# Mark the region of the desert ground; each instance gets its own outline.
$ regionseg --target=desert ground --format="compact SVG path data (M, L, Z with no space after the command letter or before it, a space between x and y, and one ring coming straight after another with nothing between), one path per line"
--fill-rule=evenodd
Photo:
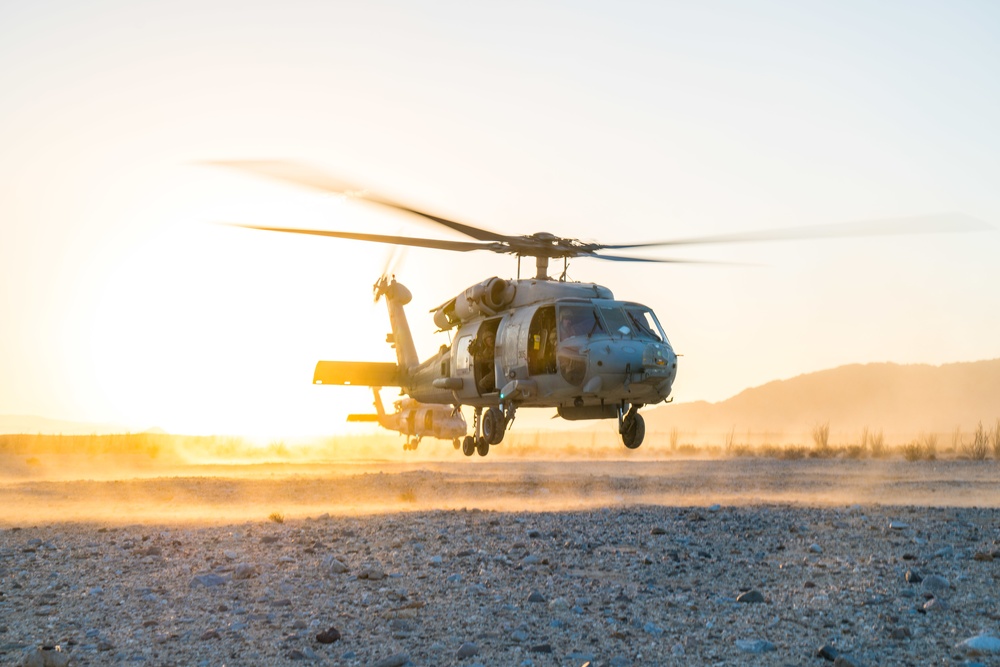
M362 461L240 466L204 465L126 475L75 475L71 463L61 466L59 475L0 475L0 658L2 664L259 665L263 664L608 666L669 665L957 665L1000 663L1000 487L996 462L814 459L750 459L623 461L463 459L451 461Z

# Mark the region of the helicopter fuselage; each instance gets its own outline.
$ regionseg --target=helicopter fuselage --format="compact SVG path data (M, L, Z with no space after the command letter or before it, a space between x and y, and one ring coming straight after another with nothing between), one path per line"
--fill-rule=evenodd
M669 397L677 368L677 357L652 310L639 303L615 300L609 289L592 283L567 283L537 280L502 281L511 298L503 309L488 314L480 313L457 322L452 345L415 367L401 382L405 392L420 402L461 404L488 408L511 400L516 406L557 408L561 417L568 419L615 418L621 401L636 404L659 403Z

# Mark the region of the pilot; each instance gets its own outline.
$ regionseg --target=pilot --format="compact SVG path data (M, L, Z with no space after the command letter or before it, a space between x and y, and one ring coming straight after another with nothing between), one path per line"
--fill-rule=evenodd
M561 339L564 340L575 335L575 326L572 318L568 312L565 312L561 315L559 329Z

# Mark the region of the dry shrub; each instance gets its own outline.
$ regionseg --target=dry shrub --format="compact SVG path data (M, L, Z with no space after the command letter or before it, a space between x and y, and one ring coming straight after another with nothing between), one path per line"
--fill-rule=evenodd
M765 458L780 458L782 450L781 446L770 443L765 443L758 448L758 456Z
M902 447L902 454L907 461L915 461L926 460L931 461L936 460L937 454L937 436L934 434L921 434L917 439L910 442Z
M727 455L733 457L753 457L755 454L753 448L747 444L735 444L727 447L726 451Z
M822 424L818 424L813 427L812 434L815 449L820 451L829 449L829 437L830 429L829 422Z
M780 458L786 460L797 460L805 458L807 454L807 447L795 445L796 446L789 446L781 449Z
M985 430L980 420L971 442L963 443L961 449L963 456L975 461L982 461L987 458L990 448L990 433Z
M281 513L273 512L268 517L269 520L275 523L281 524L284 523L284 517Z
M924 451L923 447L919 441L915 440L902 446L901 450L905 460L913 462L922 460L924 457Z
M864 458L866 451L866 447L863 445L848 445L844 451L845 457L851 459L859 459Z

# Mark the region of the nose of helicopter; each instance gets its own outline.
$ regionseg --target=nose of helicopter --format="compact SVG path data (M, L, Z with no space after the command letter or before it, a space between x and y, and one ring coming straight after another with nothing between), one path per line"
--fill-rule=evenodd
M659 394L665 399L669 394L676 375L677 363L677 356L669 345L660 342L654 343L646 343L643 349L641 371L643 377L640 381L655 385Z
M677 356L669 344L661 342L646 342L627 339L599 342L581 349L565 348L561 351L559 360L560 372L566 381L583 389L586 394L620 395L622 399L646 403L655 403L667 398L670 394L677 370Z

